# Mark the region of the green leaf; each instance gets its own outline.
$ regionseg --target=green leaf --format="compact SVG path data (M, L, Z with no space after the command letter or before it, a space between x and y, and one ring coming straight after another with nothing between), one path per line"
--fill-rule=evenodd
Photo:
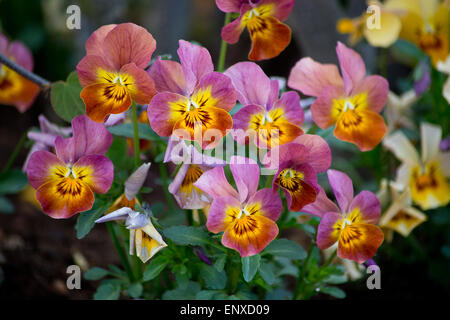
M178 245L201 245L205 244L209 242L209 237L206 231L200 228L195 227L179 226L175 226L162 230L165 236L173 241Z
M291 259L296 260L300 259L301 260L306 258L306 253L300 245L293 241L286 239L279 239L273 241L267 246L263 252L263 254L271 254L275 256L286 257Z
M82 239L90 232L94 225L96 220L102 216L107 210L109 206L104 204L100 205L96 200L91 210L79 214L75 228L77 232L77 238Z
M0 213L11 214L14 212L14 206L7 198L0 196Z
M108 130L114 135L121 136L129 138L134 138L134 127L132 123L127 123L109 127ZM139 138L151 141L160 141L161 139L151 128L149 124L142 123L138 123Z
M272 268L271 264L267 263L263 263L260 267L259 272L261 276L267 284L272 285L276 282L276 278L272 269Z
M125 139L120 137L114 137L113 143L105 155L108 158L113 162L114 168L116 172L120 170L129 168L129 164L133 163L132 157L128 157L127 152L127 144Z
M195 282L189 281L188 281L182 286L180 286L173 290L166 291L163 295L162 298L164 300L193 300L195 299L197 294L200 290L201 289L199 284Z
M18 169L13 169L1 174L0 175L0 194L14 194L18 192L24 188L28 182L27 177L25 173Z
M254 255L249 257L245 257L241 258L242 264L242 270L244 279L246 282L250 282L254 277L258 271L258 270L260 266L260 262L261 258L259 254L258 255Z
M85 105L83 101L80 97L80 94L83 89L79 81L76 71L72 71L69 75L66 82L60 81L53 83L50 96L52 106L58 116L65 120L69 122L78 115L85 114Z
M227 255L225 254L221 254L217 259L214 264L214 268L215 267L217 271L221 272L224 268L226 261Z
M116 282L109 281L107 282L103 282L98 288L95 294L94 295L94 300L118 300L118 299L120 295L120 284Z
M325 286L320 289L320 292L327 294L339 299L342 299L346 297L346 293L342 290L336 287L331 287Z
M148 281L152 280L158 276L164 269L168 263L168 262L164 256L157 256L157 257L151 260L149 264L146 268L143 275L143 281Z
M142 295L143 289L143 287L141 283L134 283L129 286L127 291L128 291L129 296L133 298L138 298Z
M221 290L225 288L227 281L227 277L226 273L222 270L221 272L217 271L213 266L210 266L205 264L200 267L200 276L204 281L205 282L205 286L209 289Z
M94 267L85 272L84 277L87 280L93 280L91 281L99 280L106 276L110 273L108 270L102 268L96 267Z

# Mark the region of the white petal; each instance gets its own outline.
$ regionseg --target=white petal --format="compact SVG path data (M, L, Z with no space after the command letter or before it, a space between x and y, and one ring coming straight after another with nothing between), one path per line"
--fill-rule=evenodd
M383 145L394 153L394 154L399 160L412 166L420 164L418 154L415 148L402 132L398 131L383 139Z
M100 223L117 220L123 220L127 219L129 214L133 212L134 211L127 207L123 207L100 218L95 221L96 223Z
M149 163L144 163L131 175L125 183L125 195L127 199L131 201L133 199L134 199L141 188L145 181L151 164Z
M421 139L422 139L421 143L422 159L423 163L426 163L430 161L435 159L439 151L439 145L441 140L442 134L442 129L438 126L427 123L421 123Z

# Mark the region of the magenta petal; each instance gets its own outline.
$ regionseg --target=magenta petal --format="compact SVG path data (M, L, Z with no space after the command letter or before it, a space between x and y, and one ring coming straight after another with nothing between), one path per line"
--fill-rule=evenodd
M343 217L339 214L334 212L329 212L325 213L320 222L317 233L317 244L319 249L323 250L328 248L337 242L338 238L333 235L334 231L335 233L334 227L335 223Z
M221 32L221 36L223 40L229 44L234 44L238 42L241 34L244 29L241 18L240 16L239 18L228 24L222 28Z
M334 124L336 120L331 117L333 105L333 101L340 98L345 96L345 93L342 87L329 86L324 89L322 93L314 102L311 107L311 111L312 117L314 121L321 129L325 129Z
M180 63L174 61L166 60L162 60L159 56L158 59L153 63L148 72L151 77L154 81L157 92L163 92L165 91L175 93L182 95L186 94L185 89L185 81L182 67Z
M59 159L54 154L47 151L37 151L32 153L28 161L28 165L25 169L28 177L29 182L32 187L36 189L45 183L49 177L51 168L54 166L60 166L65 167L66 165Z
M74 170L77 168L89 167L92 171L88 178L86 182L95 193L105 194L110 188L112 184L114 176L114 167L111 161L106 157L102 155L86 155L79 159L73 166Z
M362 81L366 76L366 68L363 60L359 54L355 51L347 47L343 43L339 42L338 43L336 50L339 62L344 83L344 89L347 94L351 92L355 85Z
M8 43L9 43L8 39L4 34L0 33L0 53L5 54L7 54Z
M85 115L80 115L73 119L72 122L73 138L64 139L58 136L55 141L55 145L56 153L60 159L67 163L74 163L83 156L92 154L103 155L108 151L113 139L112 134L105 128L103 124L95 122L90 119Z
M369 76L354 86L352 94L366 93L368 95L367 99L368 103L368 109L378 113L382 111L386 103L389 92L389 85L388 81L384 78L380 76L375 75L373 76Z
M329 146L327 142L321 137L317 135L305 134L295 139L292 143L297 143L302 145L306 147L308 151L307 163L312 166L317 173L323 172L329 168L331 164L331 151Z
M260 176L260 170L258 164L254 160L240 156L232 156L230 159L230 168L238 190L240 199L241 202L245 202L254 195L258 187Z
M269 94L271 90L271 86L270 79L266 76L264 72L256 63L250 62L241 62L232 66L224 73L231 78L233 85L237 92L238 99L244 106L251 105L259 105L265 107L268 101Z
M248 0L216 0L216 4L221 11L226 12L240 12L240 9L243 3L248 3Z
M241 129L245 131L249 128L250 122L252 116L258 114L262 114L266 111L263 107L256 105L247 105L241 109L233 115L233 129Z
M319 217L322 217L325 213L330 212L340 212L340 210L334 202L329 199L323 189L319 187L319 191L316 197L316 201L314 203L304 206L301 211L307 213L312 214Z
M183 102L187 100L187 98L181 95L173 93L167 92L162 92L164 93L159 93L153 97L147 109L148 118L151 126L154 131L160 136L170 136L176 123L180 119L176 118L176 120L172 115L170 104L174 102L181 101Z
M268 152L264 158L263 163L267 169L282 171L281 170L294 164L298 164L306 162L308 159L308 149L304 146L300 144L296 143L288 143L272 149Z
M223 196L214 199L212 203L208 213L208 217L206 225L209 231L214 233L218 233L225 230L227 226L226 218L227 218L226 212L228 208L240 208L241 206L240 202L234 197L228 196Z
M262 214L266 217L274 221L277 221L281 214L283 207L281 199L278 192L274 192L271 188L265 188L258 191L253 195L248 202L248 206L254 203L261 203L261 208Z
M279 81L277 80L272 80L271 78L270 83L270 90L267 103L266 104L266 109L269 110L271 109L276 100L278 100L279 94Z
M213 63L210 55L207 49L202 47L183 40L179 40L179 48L177 52L180 59L186 83L186 93L191 94L203 76L214 71Z
M345 173L335 170L329 169L327 172L329 182L334 193L337 201L341 209L341 212L345 213L348 212L349 207L353 199L354 192L353 189L352 181Z
M349 210L350 213L355 209L359 209L364 220L363 224L364 223L376 224L379 218L381 210L379 199L376 196L376 195L369 191L363 191L356 195L351 204Z
M30 51L23 43L16 41L13 42L9 44L8 53L7 55L14 58L14 62L18 64L24 68L29 71L33 71L33 59L32 55Z
M236 92L234 89L230 78L221 73L217 72L212 72L205 75L200 79L199 85L195 88L194 94L199 91L211 89L211 97L215 102L215 107L221 108L227 111L231 111L231 109L235 106L236 102Z
M252 1L258 5L260 5L272 3L275 5L275 9L272 15L276 18L281 21L283 21L288 18L289 15L294 7L295 3L295 0L261 0L257 1Z
M342 87L343 83L342 79L336 66L331 64L321 64L308 57L309 58L304 58L297 62L297 63L291 71L288 81L288 86L301 92L306 95L317 97L321 95L325 88L329 86L336 87Z
M320 188L317 182L317 174L310 164L306 163L302 163L294 165L293 164L292 168L297 171L302 172L304 175L304 181L315 189L316 189L317 194L320 190Z
M273 108L281 108L285 111L283 117L287 119L291 123L300 126L303 124L304 118L304 113L302 108L301 108L299 95L296 92L290 91L284 93L279 100L274 103Z
M208 194L212 197L215 198L223 196L229 196L234 197L238 200L239 195L229 183L226 178L223 167L217 167L203 173L200 177L194 184L194 185Z

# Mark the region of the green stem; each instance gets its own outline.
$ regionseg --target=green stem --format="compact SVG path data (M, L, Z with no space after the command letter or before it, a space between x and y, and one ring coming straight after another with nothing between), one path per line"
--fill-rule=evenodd
M122 247L118 239L115 231L112 222L107 222L106 224L116 250L119 256L123 266L128 275L130 282L130 283L134 282L135 278L129 263L127 256L126 256Z
M217 68L218 72L223 72L225 67L225 62L227 50L227 43L222 39L220 51L220 54ZM225 15L225 19L224 26L228 24L231 20L231 13L226 13Z
M297 283L295 288L293 297L294 299L298 299L304 284L304 280L306 273L306 269L309 264L315 244L316 235L317 233L317 228L316 231L308 249L307 256L304 262L301 267L299 275L297 279Z
M141 163L140 154L140 149L139 136L138 123L137 110L135 102L133 100L132 105L132 116L134 132L134 149L135 167L137 168L139 167Z
M187 222L189 226L193 226L194 224L193 214L191 210L185 210L186 214L186 216Z
M9 170L13 164L20 152L27 139L28 130L25 132L24 132L21 138L15 148L13 152L9 158L5 166L2 171L2 173L3 173Z
M270 188L274 177L273 175L268 175L266 179L265 185L264 188Z
M168 176L166 168L164 164L165 163L160 162L159 165L160 173L162 180L163 184L163 188L166 200L168 204L170 210L173 211L174 209L173 200L169 191L168 190Z
M332 254L325 262L322 267L326 267L326 266L330 265L335 258L337 254L337 250L334 250Z

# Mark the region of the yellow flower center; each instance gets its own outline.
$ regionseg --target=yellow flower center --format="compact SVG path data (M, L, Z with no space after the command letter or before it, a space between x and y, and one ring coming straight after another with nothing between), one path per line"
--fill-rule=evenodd
M181 185L180 188L181 191L187 194L191 193L194 188L198 191L200 192L202 191L193 185L200 177L203 173L203 170L197 165L191 165L188 169Z
M302 189L302 187L300 182L304 179L304 175L303 173L290 168L281 171L278 176L276 182L277 184L291 192L293 192L298 191Z

